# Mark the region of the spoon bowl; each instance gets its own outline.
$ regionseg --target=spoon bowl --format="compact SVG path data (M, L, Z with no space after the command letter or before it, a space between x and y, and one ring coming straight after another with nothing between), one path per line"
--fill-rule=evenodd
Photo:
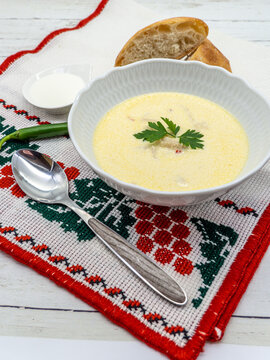
M68 181L65 173L60 166L46 155L29 149L20 149L12 156L12 170L16 180L23 191L31 198L37 201L48 203L58 203L63 201L68 195Z

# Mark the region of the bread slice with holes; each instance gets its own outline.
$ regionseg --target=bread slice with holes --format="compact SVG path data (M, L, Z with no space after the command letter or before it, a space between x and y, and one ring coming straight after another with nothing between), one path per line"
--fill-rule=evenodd
M116 59L115 66L121 66L141 60L152 58L167 58L180 59L197 49L202 42L204 41L208 34L208 25L199 19L188 17L177 17L170 19L159 21L144 28L137 32L123 47Z
M225 68L227 71L232 72L229 60L216 48L210 40L206 39L202 42L202 43L196 50L187 60L195 60L200 61L209 65L213 65Z

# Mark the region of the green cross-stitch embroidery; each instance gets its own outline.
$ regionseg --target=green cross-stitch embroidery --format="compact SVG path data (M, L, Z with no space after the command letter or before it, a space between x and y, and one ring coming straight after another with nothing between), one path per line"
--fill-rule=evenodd
M15 151L26 147L25 143L13 140L12 140L3 145L3 146L0 153L0 165L2 166L10 162L12 156ZM16 131L15 127L14 126L4 125L3 122L5 120L1 115L0 118L0 129L1 137L2 137ZM31 144L31 145L27 144L27 148L29 148L33 150L38 150L39 146L35 144Z
M76 203L89 213L110 227L125 238L127 238L129 234L129 228L135 223L136 219L131 214L133 208L129 206L133 201L127 198L122 194L111 188L98 178L93 179L74 179L75 191L69 195ZM59 205L45 205L31 200L27 200L28 205L33 209L39 212L46 219L50 221L56 221L65 232L75 232L79 241L83 241L92 239L94 235L80 218L69 209Z
M199 288L200 296L192 301L195 308L199 307L209 288L224 263L225 259L229 255L231 248L237 242L238 234L230 227L216 224L207 220L200 218L192 218L191 221L196 226L197 230L201 232L203 241L200 242L201 253L205 261L195 265L200 271L204 285Z

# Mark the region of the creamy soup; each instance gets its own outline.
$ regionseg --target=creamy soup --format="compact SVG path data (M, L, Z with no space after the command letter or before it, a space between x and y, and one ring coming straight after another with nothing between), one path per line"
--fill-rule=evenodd
M241 171L247 159L248 153L248 141L246 133L236 118L222 107L210 101L196 96L180 93L152 93L131 98L117 105L107 112L98 124L94 134L93 142L94 152L99 166L108 173L125 182L138 185L150 189L164 191L187 191L215 187L234 180ZM203 134L204 149L192 149L181 144L175 139L168 136L153 143L135 138L134 134L149 128L147 123L161 121L160 117L168 118L180 126L180 133L193 129Z

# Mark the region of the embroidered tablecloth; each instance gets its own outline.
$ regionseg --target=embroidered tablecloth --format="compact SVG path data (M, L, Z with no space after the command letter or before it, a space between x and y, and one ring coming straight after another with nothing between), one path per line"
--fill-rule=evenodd
M201 205L178 208L154 206L135 201L114 190L101 181L79 157L68 138L63 137L32 142L28 145L17 142L11 142L5 145L0 153L0 186L1 190L0 219L0 248L21 262L29 266L71 292L146 343L173 359L196 359L206 340L220 340L231 315L245 290L269 243L269 194L270 169L268 164L247 182L222 197ZM73 32L66 28L52 33L32 52L21 52L10 57L0 67L0 133L4 135L22 127L50 122L63 121L66 116L55 117L33 107L24 101L20 88L29 75L45 68L65 63L91 62L95 76L112 67L116 56L122 45L136 30L163 16L152 13L130 1L118 0L103 0L89 17L81 21ZM40 204L30 199L19 189L12 174L10 162L14 150L27 147L46 153L55 159L65 171L70 182L70 196L80 206L116 231L157 263L186 289L189 299L185 307L176 307L157 296L112 255L77 216L70 210L61 206ZM264 48L226 37L217 33L210 33L211 38L231 60L233 72L249 78L257 87L270 95L265 78L269 80L269 70L266 65L270 57L270 50L263 50L266 56L255 59L254 52ZM250 70L257 59L265 72L257 71L256 78ZM241 57L244 53L249 57L246 66L242 65Z

